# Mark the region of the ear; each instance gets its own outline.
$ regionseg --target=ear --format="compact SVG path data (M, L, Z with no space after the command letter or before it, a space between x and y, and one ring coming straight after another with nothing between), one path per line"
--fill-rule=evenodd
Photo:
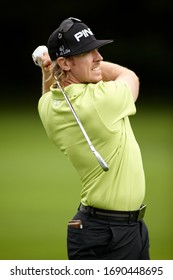
M63 57L59 57L57 60L57 62L59 66L62 70L69 71L70 70L70 66L69 65L68 60L65 60L67 59Z

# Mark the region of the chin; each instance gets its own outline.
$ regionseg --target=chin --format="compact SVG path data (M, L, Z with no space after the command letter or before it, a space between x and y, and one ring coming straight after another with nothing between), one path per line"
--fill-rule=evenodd
M96 83L101 81L102 80L102 76L100 75L98 76L93 78L93 83Z

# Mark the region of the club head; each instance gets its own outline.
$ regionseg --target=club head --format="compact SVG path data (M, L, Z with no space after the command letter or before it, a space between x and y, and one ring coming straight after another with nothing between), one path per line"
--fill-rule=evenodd
M100 165L105 172L109 170L109 167L108 166L99 153L95 150L94 153L97 159L100 164Z

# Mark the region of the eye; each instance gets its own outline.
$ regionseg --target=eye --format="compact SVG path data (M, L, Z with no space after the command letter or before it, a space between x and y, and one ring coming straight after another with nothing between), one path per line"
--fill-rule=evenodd
M89 53L91 52L89 50L88 52L84 52L84 53L77 55L80 56L84 56Z

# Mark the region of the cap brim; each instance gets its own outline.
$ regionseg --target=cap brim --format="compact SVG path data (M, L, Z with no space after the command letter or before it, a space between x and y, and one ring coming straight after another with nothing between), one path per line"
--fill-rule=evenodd
M92 40L94 41L90 42L86 45L71 53L70 52L70 56L76 55L91 51L92 50L97 49L103 46L113 42L113 40Z

